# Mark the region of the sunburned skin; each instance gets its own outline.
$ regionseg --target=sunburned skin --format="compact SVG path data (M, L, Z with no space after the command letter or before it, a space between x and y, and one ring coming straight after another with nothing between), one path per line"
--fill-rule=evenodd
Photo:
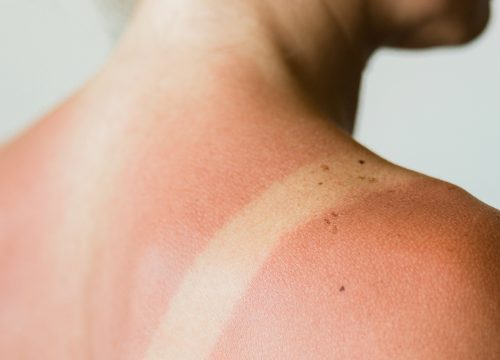
M243 218L239 214L271 189L281 186L279 198L308 203L292 192L284 193L283 183L292 186L307 186L308 191L322 193L325 204L352 185L377 186L367 179L376 174L385 163L349 140L326 121L290 122L288 114L279 109L269 118L272 99L258 107L238 100L233 90L231 103L220 105L225 93L214 94L210 105L197 107L195 115L184 113L184 121L198 122L201 130L186 132L179 122L162 119L162 128L149 132L146 124L134 124L133 132L126 127L118 133L129 132L117 142L114 123L92 132L92 117L82 125L76 118L87 115L72 110L82 104L68 103L3 152L0 163L6 171L1 174L1 190L5 212L2 228L3 247L15 248L3 271L2 292L9 295L3 301L2 311L5 316L25 312L33 298L41 298L36 307L41 316L17 319L24 334L39 331L49 323L63 322L77 332L68 339L69 332L61 325L52 327L50 337L60 341L35 344L30 337L11 331L2 340L2 349L20 349L53 358L65 357L64 343L69 341L74 349L85 347L79 353L82 358L139 358L150 350L150 344L168 311L170 301L199 254L209 249L217 234L238 219L240 223L261 221L265 210L272 206L273 196L268 194L263 204L268 207ZM309 208L305 207L298 220L317 210L319 203ZM345 148L351 148L355 158L336 153ZM42 141L46 132L53 132L51 142ZM31 214L30 226L23 226L26 214ZM62 292L54 290L60 286L60 279L67 283ZM25 184L19 192L8 191L20 184ZM31 264L20 273L19 264ZM59 306L62 297L73 299ZM358 162L362 158L371 161L363 165ZM284 216L281 221L297 221ZM23 346L23 341L30 341L30 347ZM8 320L0 326L10 326Z
M344 167L333 159L323 159L318 162L301 168L281 181L271 186L243 209L218 231L184 276L181 287L174 296L148 353L147 359L200 359L208 356L235 304L244 292L253 277L279 242L281 234L288 231L318 213L322 212L327 204L341 204L356 202L368 185L362 183L361 174L366 174L365 169L360 169L357 161L344 175L330 176L329 172ZM400 180L392 182L384 177L380 179L384 185L375 187L396 187ZM335 179L341 179L345 183L340 187ZM265 219L261 219L261 214L267 214ZM330 224L333 232L334 225Z
M500 353L499 333L500 285L500 265L486 260L500 257L499 233L491 237L491 230L498 229L500 218L494 210L485 208L460 191L444 184L415 181L411 186L377 191L358 201L330 209L302 224L281 238L279 245L268 259L231 313L231 320L226 324L210 359L397 359L496 359ZM471 229L479 230L486 236L471 237Z
M115 309L126 308L104 323L95 325L96 353L105 357L106 344L113 344L110 334L124 347L120 356L133 358L137 351L147 349L168 308L171 299L199 253L209 247L217 233L270 186L283 181L302 167L317 159L335 151L326 121L312 126L291 125L279 113L272 119L256 107L251 108L235 99L231 103L220 106L216 95L207 107L197 107L196 114L202 114L202 118L189 118L187 112L183 121L207 121L200 134L188 133L175 122L160 133L148 135L152 144L161 144L161 152L126 154L126 166L119 169L116 175L120 180L120 186L109 196L115 199L102 214L101 221L122 224L119 229L112 229L114 239L105 253L110 255L100 261L103 265L116 262L118 249L126 243L129 248L123 251L125 256L119 268L117 284L126 284L125 288L117 289L108 284L113 280L104 280L102 275L93 277L99 280L96 286L107 294L105 298L113 299L109 307ZM254 214L253 221L261 219L263 212ZM335 146L346 146L340 136ZM99 270L98 264L94 274L104 274L106 269ZM352 167L360 172L360 165L355 162ZM133 309L133 313L127 316L127 308ZM132 302L126 305L123 300L129 298ZM140 169L142 176L138 178L136 169ZM141 239L138 241L123 241L123 239ZM115 318L120 318L123 324L117 324ZM115 324L113 328L106 330L108 324ZM162 134L169 134L167 143ZM131 343L136 345L134 349L128 348ZM319 181L313 180L314 189ZM300 136L301 142L293 141ZM108 307L101 307L106 313ZM123 334L129 328L131 333ZM103 304L100 298L96 302ZM269 103L267 109L273 108Z
M294 2L241 0L193 1L143 0L123 40L105 67L76 94L15 141L0 150L0 359L281 359L431 358L500 359L499 213L454 187L401 168L364 149L340 129L353 129L360 80L365 63L376 48L389 44L383 38L401 39L415 25L432 23L423 36L401 45L455 44L469 38L486 23L484 15L475 26L447 21L447 8L460 19L470 8L455 0L430 1L421 13L421 0L369 0L376 14L352 0Z
M453 256L440 263L448 232L453 230L454 215L441 214L438 206L462 192L391 165L353 142L325 120L291 121L283 110L272 111L272 98L258 106L250 106L232 92L232 103L224 102L224 89L216 89L206 106L198 106L195 113L183 112L184 120L200 125L187 133L180 123L163 117L160 130L148 131L147 124L119 125L129 136L116 138L114 122L94 133L89 123L80 125L70 103L0 154L2 174L0 192L5 201L1 235L4 258L0 287L2 296L0 354L4 357L155 359L248 358L304 357L313 346L319 357L335 350L339 358L353 358L352 353L394 354L409 344L394 342L394 347L384 347L382 340L403 332L419 310L438 294L469 286L470 276L462 281ZM498 327L498 319L478 309L477 321L487 320L482 326ZM392 319L388 311L398 307L394 315L407 320L388 326L383 319ZM451 312L480 306L466 299ZM446 298L431 310L440 314L449 303ZM470 200L479 213L487 212L484 206ZM41 141L48 130L53 133L52 142ZM417 295L407 288L426 284ZM431 253L424 264L415 255ZM26 214L30 214L30 226L23 226ZM390 275L404 274L403 279L391 280ZM8 191L21 183L23 191ZM358 345L357 340L366 339L366 348ZM467 221L469 210L463 231L472 231ZM462 336L462 332L452 331L449 336ZM331 298L349 303L329 303ZM407 247L403 240L415 238ZM452 210L461 203L452 200ZM444 269L445 278L435 276ZM434 196L446 199L434 203ZM410 255L404 262L399 254ZM497 297L490 306L498 307ZM44 332L45 339L35 335Z

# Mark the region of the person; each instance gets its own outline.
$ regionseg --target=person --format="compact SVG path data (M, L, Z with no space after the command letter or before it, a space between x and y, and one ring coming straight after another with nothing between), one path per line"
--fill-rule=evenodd
M126 31L105 66L75 94L14 141L0 149L0 358L10 359L499 359L500 351L500 213L458 187L394 165L358 144L351 138L363 68L380 47L421 48L467 43L484 30L488 17L488 0L143 0L138 3Z

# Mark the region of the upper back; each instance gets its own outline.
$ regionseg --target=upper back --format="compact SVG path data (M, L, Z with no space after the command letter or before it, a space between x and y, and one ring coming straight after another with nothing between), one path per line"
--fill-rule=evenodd
M43 129L36 130L0 155L1 245L9 261L4 261L0 289L4 294L3 315L24 313L38 293L38 315L21 319L27 336L7 330L1 347L15 353L40 332L49 321L62 326L52 328L51 335L62 343L32 346L33 352L53 358L65 352L68 328L80 329L84 318L90 328L92 352L103 357L160 352L175 358L212 356L216 357L311 358L309 349L314 348L319 359L335 351L344 359L369 354L381 357L398 354L409 347L430 354L437 348L453 354L479 350L479 336L487 332L486 343L493 355L498 326L498 266L500 222L498 213L455 187L394 166L320 123L309 127L253 122L235 129L222 122L198 134L171 131L167 144L162 133L138 132L149 141L133 149L134 139L121 143L107 134L71 129L72 141L66 141L65 131L51 143ZM446 345L465 336L472 345L454 348ZM60 287L61 274L72 273L65 288ZM60 307L56 306L65 298L73 299ZM80 343L79 335L70 341Z

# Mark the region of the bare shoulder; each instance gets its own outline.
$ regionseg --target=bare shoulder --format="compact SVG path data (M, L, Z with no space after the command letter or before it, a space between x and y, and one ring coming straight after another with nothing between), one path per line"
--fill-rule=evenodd
M382 186L375 191L367 192L361 200L341 206L332 206L284 236L280 244L247 291L244 299L235 310L216 351L216 358L225 356L244 357L250 354L265 358L350 359L354 358L379 359L393 358L432 359L498 359L500 355L500 213L453 185L419 176L416 180L396 186Z
M490 239L499 241L500 219L500 211L482 202L458 186L442 181L423 176L419 176L406 183L400 188L390 188L384 192L374 192L368 195L357 207L378 207L379 211L372 212L375 221L379 221L390 227L397 227L410 233L421 235L438 240L453 239L460 239L465 242L470 241L477 241Z
M500 250L500 211L482 202L458 186L442 181L424 177L410 183L404 191L388 194L378 200L379 206L397 211L381 215L380 221L408 233L418 243L426 241L430 241L437 250L443 247L447 249L466 249L469 254L476 252L487 252Z

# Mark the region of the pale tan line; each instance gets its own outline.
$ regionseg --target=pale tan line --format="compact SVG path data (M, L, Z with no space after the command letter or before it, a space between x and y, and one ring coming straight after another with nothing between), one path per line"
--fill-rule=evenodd
M244 294L249 284L277 245L283 233L290 231L316 214L337 203L347 192L346 188L333 190L333 185L328 185L326 173L321 171L321 164L328 163L324 160L300 169L282 182L273 185L240 212L234 219L218 232L205 251L198 256L173 299L167 312L164 317L147 353L146 360L167 359L198 360L208 358L231 315L235 305ZM324 181L324 185L318 186L318 181Z

